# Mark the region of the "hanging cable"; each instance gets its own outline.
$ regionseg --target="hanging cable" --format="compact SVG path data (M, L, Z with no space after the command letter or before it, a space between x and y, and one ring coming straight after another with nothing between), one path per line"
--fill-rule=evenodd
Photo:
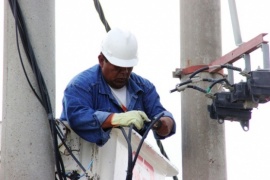
M161 140L157 139L156 138L156 142L159 148L162 155L164 155L169 161L169 158L165 151L163 146L161 142ZM173 176L173 178L174 180L178 180L178 177L177 176Z
M140 141L133 159L132 161L132 151L131 140L131 136L132 130L134 126L132 124L129 128L129 134L127 135L123 127L119 127L122 132L122 133L126 140L128 147L128 162L127 173L126 180L132 180L132 173L136 163L139 153L144 142L150 130L153 128L154 124L158 122L160 118L165 114L163 112L154 117L154 119L147 128ZM163 153L166 154L163 147L161 143L161 141L159 141L159 142L162 147ZM167 158L167 154L165 157Z
M100 19L105 27L106 31L106 32L110 31L111 28L110 27L106 19L104 14L100 3L99 0L94 0L94 4L97 12L98 12Z
M128 162L127 171L126 180L132 180L132 175L133 177L132 172L132 153L131 138L131 133L134 126L133 127L133 123L129 128L129 134L127 135L123 127L119 127L119 128L122 132L123 135L126 140L128 148Z
M74 156L69 148L68 148L63 139L63 135L54 118L52 108L48 91L44 80L40 70L38 66L34 52L30 42L25 24L19 3L15 0L9 0L9 4L15 20L15 24L16 42L17 47L20 61L26 78L29 85L34 94L38 100L44 108L47 114L47 119L48 117L51 132L53 141L54 154L56 170L57 170L57 175L60 180L66 180L66 176L63 162L58 147L58 141L57 137L61 137L60 138L67 149L74 159ZM35 89L30 80L26 71L21 54L21 50L20 49L18 33L19 33L21 40L22 45L26 56L37 81L38 89ZM80 166L83 170L85 169L81 166Z
M134 159L133 158L132 169L133 169L135 165L137 159L141 148L143 143L149 132L153 127L156 122L160 120L159 119L165 114L163 112L161 113L154 117L154 118L153 122L152 120L149 126L143 135L141 140L138 146Z

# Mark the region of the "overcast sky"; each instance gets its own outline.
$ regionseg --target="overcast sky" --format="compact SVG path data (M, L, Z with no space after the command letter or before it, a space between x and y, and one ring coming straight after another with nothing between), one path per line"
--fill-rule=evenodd
M173 113L175 118L178 123L177 133L163 142L165 149L173 164L177 166L181 172L181 131L180 123L181 119L180 104L180 93L169 94L169 90L175 87L179 80L172 78L172 71L180 67L180 40L179 1L151 0L138 0L134 1L118 0L103 0L101 3L107 19L111 27L124 27L133 31L138 40L140 63L134 68L134 72L142 75L150 80L156 85L157 89L160 94L162 102L167 109ZM61 101L64 89L69 80L76 74L85 69L97 63L97 56L100 50L100 43L105 33L104 27L101 23L94 7L93 1L89 0L56 0L56 79L57 83L56 90L56 117L59 117L61 110ZM252 180L256 179L265 180L270 179L269 169L270 165L270 132L268 128L270 125L269 110L270 104L259 105L258 109L254 109L250 123L250 131L244 132L238 122L225 122L226 128L226 138L227 164L228 180ZM270 4L269 0L258 0L254 1L240 0L236 0L242 38L244 42L249 40L261 33L270 33L270 27L269 22L270 12L269 10ZM222 0L222 50L224 54L236 48L234 41L230 20L229 9L227 0ZM253 70L262 65L261 51L259 50L251 54L252 68ZM2 56L2 44L3 0L0 0L0 59ZM240 61L234 65L243 66ZM236 80L241 80L241 76L236 76ZM154 144L150 136L149 141ZM181 174L177 177L181 178Z

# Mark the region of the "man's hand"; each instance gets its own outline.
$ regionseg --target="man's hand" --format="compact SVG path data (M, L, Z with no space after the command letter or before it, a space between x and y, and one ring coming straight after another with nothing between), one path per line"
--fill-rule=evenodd
M150 122L150 121L147 116L143 111L137 111L133 110L135 111L130 111L123 113L116 113L112 115L111 120L111 124L113 127L122 126L130 126L132 124L139 130L144 126L144 122Z
M155 126L158 127L153 129L157 134L161 136L165 136L169 135L173 127L174 123L172 119L168 117L162 117L158 120L161 122L155 122L157 123L161 123L161 125L155 124L154 123L154 128Z

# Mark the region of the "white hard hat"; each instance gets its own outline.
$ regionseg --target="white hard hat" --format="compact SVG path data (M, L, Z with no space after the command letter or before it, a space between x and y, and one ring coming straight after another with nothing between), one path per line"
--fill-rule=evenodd
M137 65L138 61L137 54L137 42L136 38L131 32L117 28L113 28L108 32L106 36L103 40L101 46L101 51L102 53L107 59L111 64L121 67L132 67L136 65Z

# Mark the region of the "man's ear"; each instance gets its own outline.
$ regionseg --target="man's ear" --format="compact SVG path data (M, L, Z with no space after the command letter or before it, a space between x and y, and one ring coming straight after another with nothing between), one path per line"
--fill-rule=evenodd
M104 61L103 55L101 53L98 57L99 61L99 65L102 67L103 67Z

